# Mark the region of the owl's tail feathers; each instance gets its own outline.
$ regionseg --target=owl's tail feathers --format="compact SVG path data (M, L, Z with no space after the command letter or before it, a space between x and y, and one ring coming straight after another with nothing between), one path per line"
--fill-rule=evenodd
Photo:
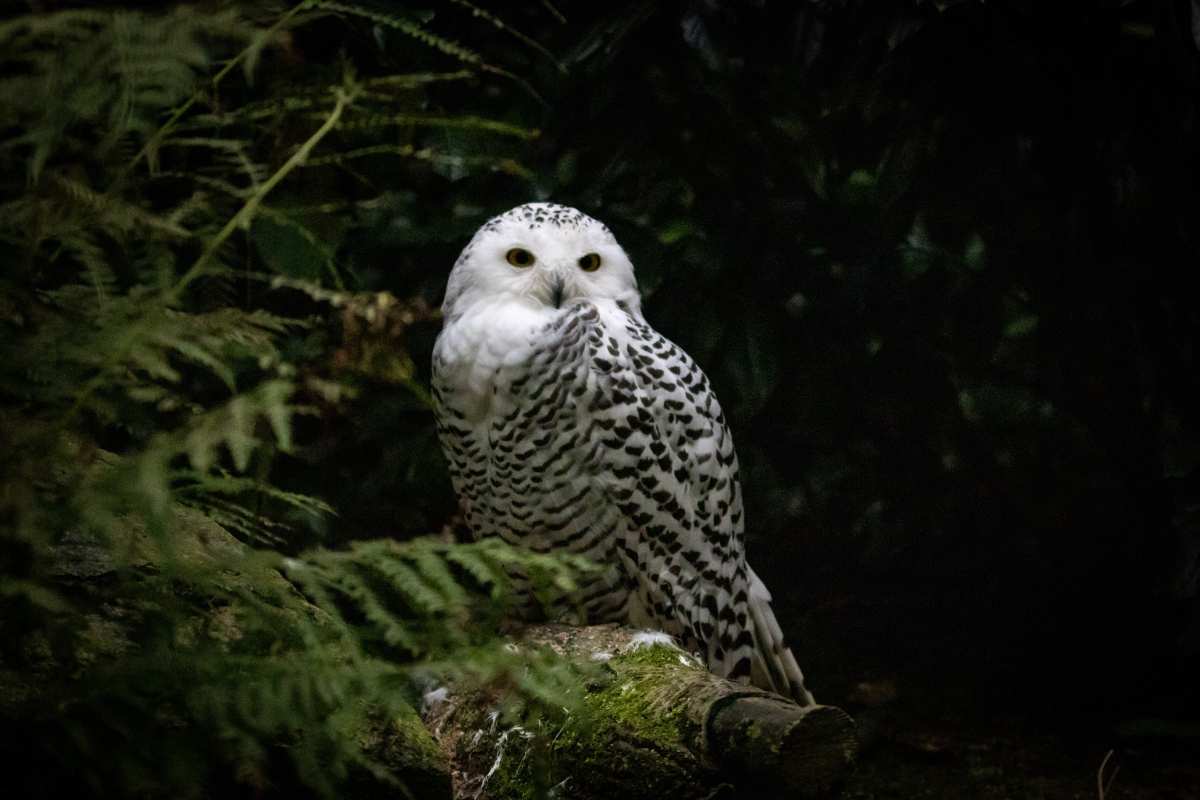
M755 685L792 698L801 706L815 705L815 701L812 694L806 688L803 674L793 654L784 642L783 635L770 604L771 595L763 583L749 567L749 599L748 604L752 623L755 648L751 656L751 681Z

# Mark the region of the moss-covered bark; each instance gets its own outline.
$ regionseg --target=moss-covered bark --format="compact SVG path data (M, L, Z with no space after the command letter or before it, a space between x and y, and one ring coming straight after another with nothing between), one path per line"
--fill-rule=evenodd
M828 791L855 756L853 721L838 709L820 706L804 710L787 700L713 676L701 663L667 642L657 641L616 626L538 626L525 631L525 646L547 646L582 664L601 665L587 682L579 707L550 724L544 719L532 726L501 726L490 709L503 699L496 691L453 696L428 722L452 761L457 797L529 798L553 787L559 796L583 799L699 798L735 792L816 796Z

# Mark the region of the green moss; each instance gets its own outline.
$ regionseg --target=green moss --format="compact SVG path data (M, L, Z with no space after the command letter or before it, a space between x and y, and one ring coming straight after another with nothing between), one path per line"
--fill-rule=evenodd
M357 731L358 741L364 756L376 766L387 770L415 796L423 798L451 798L452 792L448 762L415 710L406 704L395 709L393 715L373 714L365 727ZM364 798L389 798L395 796L395 786L389 782L380 780L369 770L357 765L351 774L352 795Z
M615 657L609 662L610 666L618 667L624 665L651 667L664 667L669 666L674 669L679 666L681 657L690 663L694 664L690 656L685 655L681 650L676 647L664 644L654 644L629 650Z
M430 765L436 769L442 769L444 756L416 711L405 704L396 716L391 719L391 737L389 752L389 756L404 763L422 766Z
M677 680L679 651L671 647L656 645L638 649L614 658L610 665L616 676L614 680L601 690L589 693L584 701L594 715L622 726L633 736L657 744L680 744L679 725L683 717L680 705L668 706L660 701L664 682Z
M707 677L707 673L697 664L681 669L679 649L655 644L616 656L606 664L605 677L590 684L580 709L545 734L518 743L509 738L504 758L488 783L488 795L519 800L536 797L562 780L569 780L569 795L579 797L621 796L630 800L639 798L690 797L702 793L694 778L699 768L685 742L690 733L680 696L687 692L687 681L680 682L681 674Z

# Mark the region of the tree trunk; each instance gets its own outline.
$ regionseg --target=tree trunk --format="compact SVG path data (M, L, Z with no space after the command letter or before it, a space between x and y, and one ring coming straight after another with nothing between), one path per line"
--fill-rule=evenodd
M784 698L712 675L701 663L669 643L613 625L585 627L542 625L525 629L520 646L549 647L582 665L600 662L599 675L586 683L581 709L535 731L497 725L491 709L504 699L493 690L453 695L428 716L427 724L451 761L456 798L522 798L552 786L557 796L593 800L619 798L626 800L747 796L817 797L829 793L852 762L857 748L853 721L843 710L828 706L801 707Z

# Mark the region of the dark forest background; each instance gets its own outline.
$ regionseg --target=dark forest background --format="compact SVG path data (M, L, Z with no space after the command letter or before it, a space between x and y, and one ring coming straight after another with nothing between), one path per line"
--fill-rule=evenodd
M515 20L564 61L566 75L533 52L520 70L546 100L508 92L487 110L541 130L522 156L530 181L499 175L420 186L348 252L365 288L439 302L448 266L477 225L492 213L535 198L575 205L609 224L635 260L651 323L699 359L727 407L744 469L750 556L786 611L818 687L845 679L844 660L869 647L887 651L894 670L972 675L998 704L1032 698L1081 711L1130 707L1187 686L1200 643L1196 612L1200 367L1196 362L1198 317L1190 286L1198 250L1197 49L1186 4L1119 3L1058 5L902 3L886 14L862 4L701 3L680 7L563 8L567 25L533 5ZM363 404L320 465L321 481L336 469L347 494L329 498L359 530L411 534L439 526L455 508L424 411L413 420L384 395ZM435 324L413 351L424 376ZM818 642L805 642L808 627L824 623Z
M337 516L241 485L236 502L288 524L273 547L285 556L362 541L408 540L452 527L456 505L424 395L443 284L458 251L482 221L518 203L544 199L575 206L611 226L638 269L648 321L698 360L724 403L742 462L749 560L773 592L783 626L819 700L846 705L883 729L917 718L951 740L974 725L1073 741L1089 764L1108 748L1196 755L1200 744L1200 319L1192 275L1200 264L1200 7L1186 0L1067 2L629 2L605 4L559 1L480 11L470 3L312 5L261 41L253 70L231 72L218 93L206 83L233 53L276 20L263 6L234 12L228 30L197 34L206 56L190 66L200 99L193 135L238 139L267 169L244 186L257 186L310 136L331 103L287 104L332 84L364 87L306 164L271 189L270 207L216 251L228 271L179 287L170 309L263 309L307 324L273 330L273 358L290 364L302 412L291 419L290 436L240 464L234 442L208 460L328 505ZM5 93L5 192L10 193L3 309L13 348L46 325L27 309L76 278L88 286L89 260L30 232L81 196L54 176L151 209L186 200L192 185L156 177L138 150L193 91L191 84L146 117L145 126L114 127L105 104L55 106L70 84L34 101ZM10 453L43 441L17 432L70 407L72 428L114 454L137 453L176 412L133 413L30 394L31 375L58 368L8 350L3 397ZM6 547L5 577L36 582L36 542L62 545L48 522L45 538L17 535ZM163 152L157 170L213 177L233 166L187 149ZM183 275L204 247L186 243L165 247L156 275ZM201 405L217 396L210 378L188 377L204 357L168 355ZM139 222L98 245L98 260L134 259ZM43 115L82 144L42 152ZM147 283L145 271L113 270L116 293ZM438 74L387 96L385 76ZM47 18L65 6L35 2L19 12ZM931 734L912 745L939 758L945 749ZM212 234L238 209L212 205ZM3 518L14 525L23 512L12 488ZM12 216L32 196L44 216ZM257 368L245 352L236 384Z

